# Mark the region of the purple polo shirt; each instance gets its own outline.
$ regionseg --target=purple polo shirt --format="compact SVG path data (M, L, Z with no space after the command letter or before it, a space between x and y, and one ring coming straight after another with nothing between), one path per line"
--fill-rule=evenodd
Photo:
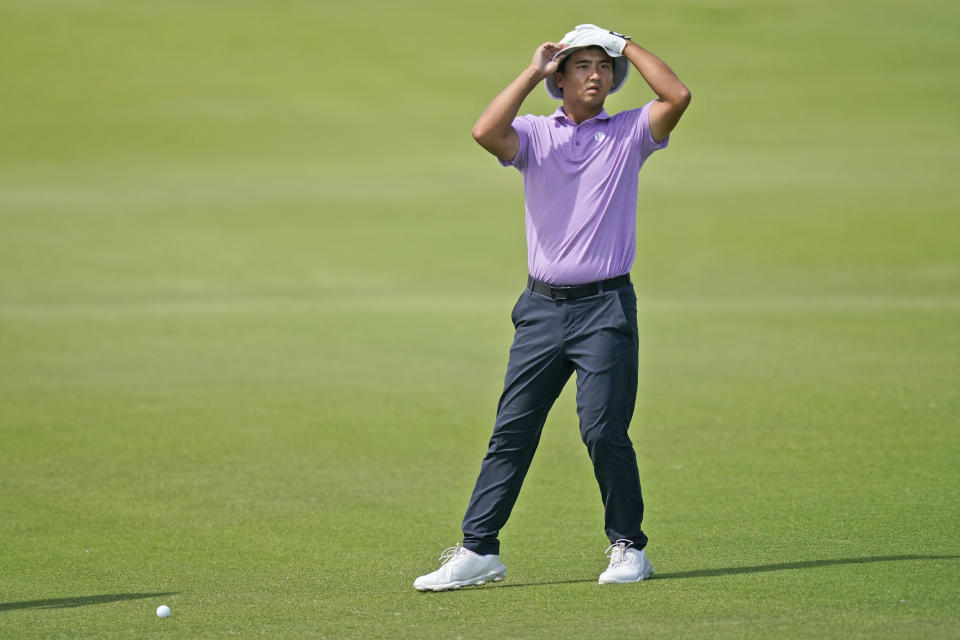
M601 280L629 273L635 257L638 172L649 154L667 146L668 139L658 143L652 139L648 117L649 103L642 108L621 112L611 117L605 111L579 125L568 119L560 108L550 116L527 115L516 118L512 124L519 137L519 152L512 162L500 162L505 166L515 166L521 173L524 185L529 272L533 277L554 285L573 285Z

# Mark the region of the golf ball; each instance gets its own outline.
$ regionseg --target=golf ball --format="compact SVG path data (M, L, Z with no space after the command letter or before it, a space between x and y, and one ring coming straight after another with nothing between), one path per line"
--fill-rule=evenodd
M169 617L171 613L170 608L166 605L162 605L157 608L156 615L161 618Z

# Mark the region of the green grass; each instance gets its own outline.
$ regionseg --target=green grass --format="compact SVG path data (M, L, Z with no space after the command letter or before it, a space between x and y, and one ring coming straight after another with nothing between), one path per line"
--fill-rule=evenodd
M591 14L571 2L370 3L13 1L0 5L0 400L0 637L527 638L531 637L800 638L953 638L960 632L960 466L960 223L957 4L947 2L775 3L692 0L655 4L610 3ZM469 128L488 100L525 65L537 44L587 20L625 31L666 59L693 90L694 101L666 152L655 154L642 171L636 282L640 299L641 383L633 435L641 465L656 580L601 589L594 582L605 565L601 506L568 389L557 404L502 544L509 577L501 585L444 594L418 594L410 586L459 535L459 523L488 439L511 334L509 311L525 277L521 182L471 142ZM607 106L613 111L640 105L653 97L635 74ZM538 89L523 110L542 113L556 106ZM153 613L164 602L174 613L164 621Z

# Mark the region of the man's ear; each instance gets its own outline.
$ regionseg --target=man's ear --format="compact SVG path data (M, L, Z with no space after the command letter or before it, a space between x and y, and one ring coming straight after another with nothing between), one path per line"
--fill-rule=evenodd
M553 77L554 81L558 88L562 89L563 85L563 74L558 71L553 73Z

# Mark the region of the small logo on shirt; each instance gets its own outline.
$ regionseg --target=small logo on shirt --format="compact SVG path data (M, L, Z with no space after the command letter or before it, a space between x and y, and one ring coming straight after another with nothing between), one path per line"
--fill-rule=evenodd
M597 132L594 136L595 140L599 143L603 141L606 137L604 133L602 132Z

